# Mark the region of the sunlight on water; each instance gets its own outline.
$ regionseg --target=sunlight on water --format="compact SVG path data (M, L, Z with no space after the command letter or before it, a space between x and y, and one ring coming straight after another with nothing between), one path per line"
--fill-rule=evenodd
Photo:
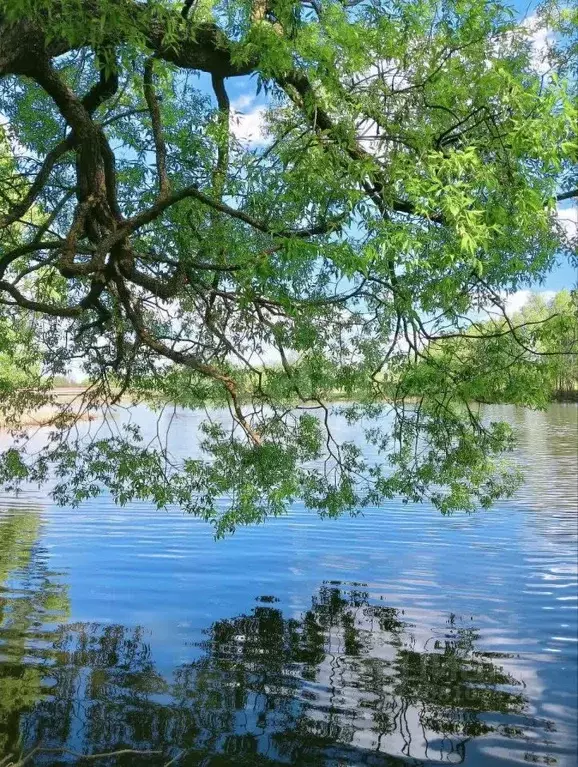
M98 760L92 764L163 765L176 756L175 765L419 765L444 763L472 765L576 764L577 590L576 405L554 405L544 414L502 407L488 409L488 417L509 419L521 437L516 458L526 469L526 480L515 499L484 513L444 518L428 507L391 504L356 517L323 522L296 504L289 515L215 543L208 526L177 511L158 512L143 504L117 509L105 496L74 510L54 508L43 491L30 488L17 497L0 498L0 757L28 752L36 746L92 753L131 747L161 754ZM178 413L171 433L175 449L187 451L199 420L194 413ZM37 752L27 765L66 765L78 761L72 754ZM140 412L145 429L153 423L149 414Z

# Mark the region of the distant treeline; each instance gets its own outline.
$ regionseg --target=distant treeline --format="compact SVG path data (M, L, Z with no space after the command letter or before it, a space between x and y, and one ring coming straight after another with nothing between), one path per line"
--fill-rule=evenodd
M401 348L392 358L391 365L379 373L374 390L367 388L368 370L339 367L323 359L323 375L313 376L310 364L301 365L298 359L291 360L292 375L288 378L280 363L257 368L266 398L281 401L305 399L329 401L371 399L421 399L436 391L439 372L443 371L455 395L462 401L544 405L551 401L578 401L578 292L563 290L548 299L538 293L532 294L521 309L507 317L498 311L477 321L468 319L467 330L454 329L437 335L430 343L426 353L410 361L408 351ZM221 386L177 367L169 367L152 382L132 378L131 393L154 402L172 402L192 408L208 405L226 405L226 399ZM27 388L48 383L26 338L12 338L0 350L0 390L14 386ZM72 388L91 385L89 378L82 380L65 374L57 374L49 381L52 388ZM239 387L240 400L248 399L254 387L250 372L246 371L246 386L238 368L232 365ZM19 345L30 354L24 365L25 352L15 364L12 354Z
M578 401L578 292L562 290L547 300L542 293L532 294L520 310L507 317L499 312L472 325L462 334L453 332L430 343L428 358L422 363L417 363L409 385L411 393L419 397L427 392L429 371L433 365L446 369L458 386L464 398L482 402L519 404L530 402L540 407L550 401Z

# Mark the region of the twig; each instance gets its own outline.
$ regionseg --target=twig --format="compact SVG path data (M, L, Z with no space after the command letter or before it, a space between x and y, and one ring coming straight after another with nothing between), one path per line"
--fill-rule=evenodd
M137 755L146 756L159 755L163 752L157 750L153 751L149 751L133 749L121 749L116 751L90 754L84 754L64 747L48 748L36 746L18 761L14 762L7 761L11 756L4 757L0 763L0 767L24 767L37 753L54 754L67 754L86 761L108 758L125 755ZM173 759L169 764L175 760Z

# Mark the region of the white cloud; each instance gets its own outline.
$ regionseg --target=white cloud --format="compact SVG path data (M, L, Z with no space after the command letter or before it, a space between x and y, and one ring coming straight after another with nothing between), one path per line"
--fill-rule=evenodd
M570 239L574 239L578 237L578 206L558 206L557 211L557 217L560 224L565 232L566 236Z
M247 108L251 106L255 100L254 96L250 94L242 94L232 102L232 106L233 110L242 110Z
M552 299L556 295L556 291L548 290L542 291L520 290L512 294L508 295L505 299L505 303L506 313L511 316L521 310L535 293L541 297L546 302Z
M232 108L230 122L230 128L231 132L237 139L240 143L253 147L260 147L267 143L269 136L265 119L267 107L263 105L255 105L255 97L248 95L242 95L231 103Z
M548 72L550 68L548 57L549 49L553 40L553 32L542 24L543 23L536 14L531 14L525 21L523 26L529 34L529 39L531 43L531 61L532 67L538 74L542 75Z

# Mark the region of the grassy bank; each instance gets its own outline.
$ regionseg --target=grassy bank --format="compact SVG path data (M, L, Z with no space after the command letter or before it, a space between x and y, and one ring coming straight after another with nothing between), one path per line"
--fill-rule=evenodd
M58 401L53 404L48 404L35 408L31 408L24 411L19 419L19 426L40 427L47 426L53 423L55 418L63 414L63 406L69 406L71 413L79 420L92 420L96 418L95 414L83 413L79 412L82 406L80 396L86 387L81 386L67 386L63 387L57 387L51 392L51 396ZM0 429L5 429L9 427L2 413L0 413Z

